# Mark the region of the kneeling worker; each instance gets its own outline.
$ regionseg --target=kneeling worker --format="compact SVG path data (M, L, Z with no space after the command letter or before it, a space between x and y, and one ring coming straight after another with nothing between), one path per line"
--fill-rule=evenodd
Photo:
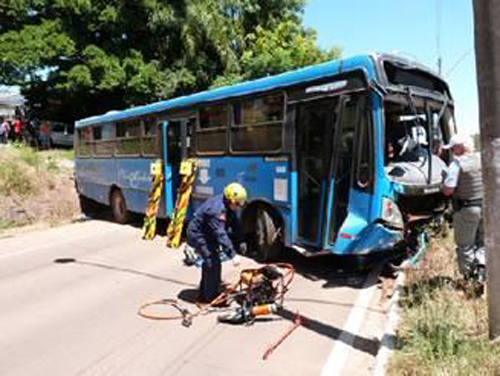
M223 195L215 196L209 199L205 202L196 211L193 219L188 227L187 234L187 242L203 258L202 271L202 276L200 284L200 294L198 300L201 302L210 302L220 294L221 280L221 262L219 254L219 249L223 252L231 259L233 259L233 265L238 266L239 259L236 255L233 243L229 236L228 231L235 235L239 236L239 221L235 211L244 205L246 198L246 191L244 187L238 183L232 183L225 187Z

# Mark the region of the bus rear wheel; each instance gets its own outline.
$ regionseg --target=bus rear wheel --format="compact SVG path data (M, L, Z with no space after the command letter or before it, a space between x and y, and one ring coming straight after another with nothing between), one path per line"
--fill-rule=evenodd
M118 223L123 224L127 223L129 219L129 215L127 210L126 203L121 191L118 189L116 189L111 192L110 202L113 219Z
M259 208L256 219L255 232L257 251L257 257L258 261L265 262L275 260L281 255L283 248L283 244L281 240L279 221L272 216L268 209L263 208Z

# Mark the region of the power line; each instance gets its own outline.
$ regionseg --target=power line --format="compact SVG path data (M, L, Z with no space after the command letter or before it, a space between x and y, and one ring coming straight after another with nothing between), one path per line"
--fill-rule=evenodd
M459 64L474 50L471 48L462 54L461 56L448 72L445 75L445 77L448 77Z

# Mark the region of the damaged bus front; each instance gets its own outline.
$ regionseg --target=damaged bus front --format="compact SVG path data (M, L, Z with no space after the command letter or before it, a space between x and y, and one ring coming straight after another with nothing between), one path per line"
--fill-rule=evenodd
M441 148L456 131L453 114L453 101L448 87L444 80L424 66L397 56L376 54L370 56L373 70L368 67L364 69L368 84L365 92L347 93L341 98L334 135L332 156L327 156L322 166L332 172L314 175L314 169L300 167L305 154L314 155L320 144L311 152L302 145L298 144L299 202L299 236L294 248L307 255L331 254L344 255L365 255L393 250L398 245L404 245L407 240L414 242L424 225L439 221L445 209L445 198L441 192L442 177L450 156ZM311 206L312 200L306 201L301 213L301 192L311 195L301 186L314 185L323 176L327 180L315 207L326 205L326 215ZM321 240L311 247L311 242L301 235L301 226L306 229L319 224L322 230L316 230ZM318 219L314 219L314 212L319 213ZM300 143L301 136L299 131L297 137ZM318 127L318 118L313 126ZM301 214L307 214L303 219Z
M383 160L384 166L381 181L386 182L387 198L382 200L382 213L391 212L404 236L417 236L423 225L440 222L446 207L446 201L441 191L441 185L444 173L450 158L449 152L444 150L443 146L456 131L453 110L453 101L447 84L439 77L421 65L400 59L379 57L379 76L383 93ZM415 239L404 239L414 242Z

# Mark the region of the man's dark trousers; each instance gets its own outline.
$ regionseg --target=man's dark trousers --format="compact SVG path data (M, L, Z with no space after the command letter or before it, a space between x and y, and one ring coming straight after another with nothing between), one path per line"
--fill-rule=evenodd
M202 276L200 284L200 300L207 302L212 300L219 296L220 292L221 278L221 261L219 256L217 252L212 252L209 258L211 262L211 267L208 267L206 262L203 262L202 267Z

